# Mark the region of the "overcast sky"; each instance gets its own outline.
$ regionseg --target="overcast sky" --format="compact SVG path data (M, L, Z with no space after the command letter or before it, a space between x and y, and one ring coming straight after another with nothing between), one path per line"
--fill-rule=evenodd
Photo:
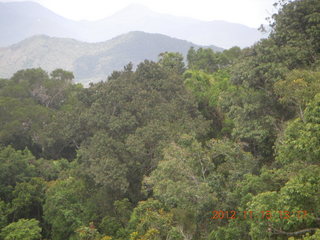
M157 12L166 13L178 16L185 16L203 20L223 20L238 23L257 28L262 24L266 23L265 18L270 16L274 10L273 3L278 0L33 0L52 10L56 13L70 19L77 20L97 20L109 16L131 4L141 4ZM11 0L0 0L2 2L14 2Z

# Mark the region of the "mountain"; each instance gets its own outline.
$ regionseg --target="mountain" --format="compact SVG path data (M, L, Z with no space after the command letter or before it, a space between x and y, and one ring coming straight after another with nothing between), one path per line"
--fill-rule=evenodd
M91 43L81 42L73 39L49 37L43 35L31 37L17 44L4 48L0 48L0 78L7 78L20 69L33 68L41 67L47 71L51 71L57 68L62 68L74 72L76 81L86 84L91 81L92 82L103 80L114 70L120 70L124 66L130 62L136 65L146 59L153 60L157 60L160 53L166 51L175 52L179 52L185 55L191 46L198 48L199 46L187 41L181 40L158 34L153 34L141 32L130 32L107 41L98 43ZM212 46L210 47L218 52L223 49Z
M178 17L165 14L160 14L140 5L131 5L111 16L98 21L73 21L62 17L34 2L13 2L9 3L0 3L0 46L7 46L34 35L44 34L49 36L56 37L74 38L81 41L96 42L101 42L131 31L142 31L152 33L158 33L204 45L213 45L228 48L236 45L242 47L247 47L262 38L262 34L256 29L239 24L232 23L221 21L201 21L184 17Z
M178 17L165 14L156 13L145 7L140 5L131 5L112 16L96 22L97 29L107 29L110 31L101 31L93 33L96 39L105 39L109 37L114 33L119 34L130 31L134 31L136 30L153 33L159 33L173 37L190 41L197 44L206 45L215 45L225 48L229 48L234 46L247 47L253 44L264 36L256 29L239 24L222 21L202 21L184 17Z
M14 2L6 3L0 2L0 46L7 46L32 36L42 34L58 37L82 38L77 33L81 31L79 23L62 17L43 7L37 3L31 2Z

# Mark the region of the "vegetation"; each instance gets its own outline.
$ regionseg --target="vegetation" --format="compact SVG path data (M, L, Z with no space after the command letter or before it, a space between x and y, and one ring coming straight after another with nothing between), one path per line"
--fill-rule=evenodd
M107 41L96 43L88 43L66 38L58 38L41 35L31 37L16 44L4 48L0 48L0 77L9 77L17 71L21 69L40 67L48 71L52 71L57 68L63 68L74 73L77 82L81 83L86 86L91 82L95 83L100 81L115 70L121 70L124 65L131 61L133 64L137 65L142 61L146 59L157 61L158 53L166 51L179 52L186 55L190 47L199 48L199 46L187 41L174 38L159 34L154 34L136 31L138 32L130 32L113 38ZM213 50L222 51L222 48L211 46ZM19 32L21 29L15 31L11 30L8 32ZM92 35L86 33L87 37ZM77 39L78 35L72 37ZM24 7L18 7L19 10ZM108 32L105 28L104 32Z
M0 79L0 239L105 240L251 240L317 240L320 233L320 73L319 48L320 4L318 0L280 1L279 11L270 21L271 30L270 38L262 40L250 48L242 49L235 47L219 53L206 49L189 49L187 67L180 53L161 53L157 62L144 60L134 71L132 64L126 65L122 71L114 71L106 81L93 84L86 88L72 82L73 73L58 68L49 74L41 69L20 70L9 79Z

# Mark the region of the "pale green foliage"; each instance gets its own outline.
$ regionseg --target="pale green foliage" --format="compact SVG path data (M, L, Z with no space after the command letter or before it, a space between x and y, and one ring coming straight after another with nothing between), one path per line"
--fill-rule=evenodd
M249 219L250 223L250 234L253 239L268 239L268 236L275 235L280 235L286 232L293 232L300 231L313 225L316 223L316 215L319 211L320 207L320 200L319 196L320 190L320 168L317 166L310 166L305 169L301 170L297 175L293 177L281 188L279 192L271 191L261 193L254 197L248 204L247 211L253 211L254 215L254 219ZM270 211L270 219L262 219L262 215L261 211ZM289 215L288 219L285 219L286 216L283 212L281 217L279 211L288 211ZM303 211L307 211L306 216Z
M229 189L236 181L241 179L245 173L249 173L255 168L255 162L251 155L243 151L240 146L226 140L225 141L212 139L203 146L190 136L185 135L180 138L178 144L172 143L165 151L163 160L159 162L157 169L153 171L151 175L145 179L146 184L153 186L153 191L156 197L160 199L169 206L175 206L179 208L197 209L207 202L217 201L216 193L222 192L222 188Z
M136 229L131 234L131 239L142 240L160 240L164 239L181 240L181 235L177 231L174 226L173 218L173 214L169 212L164 209L164 205L160 202L151 198L146 201L141 201L138 205L134 210L129 223L129 229Z
M197 99L198 102L208 102L210 106L216 107L220 105L220 101L222 100L222 96L224 95L226 91L234 91L235 87L231 85L230 80L230 75L226 70L221 70L211 74L205 72L201 70L187 70L184 74L185 79L184 83L188 90L190 90Z
M196 234L205 236L210 225L209 220L209 211L204 211L209 207L219 209L234 208L232 196L229 196L229 191L233 190L237 181L241 180L244 174L252 172L256 163L251 154L243 151L240 145L227 140L219 140L213 139L203 145L190 135L182 135L177 143L173 143L166 148L164 152L164 157L150 176L145 178L145 185L147 189L152 187L154 196L158 199L165 203L167 207L174 208L172 211L176 220L176 226L184 234L195 237Z
M150 177L146 179L146 184L150 184L154 186L153 189L155 196L163 201L169 206L174 207L194 209L202 205L207 201L214 199L214 195L210 190L209 184L205 181L209 171L214 167L210 162L210 159L202 149L200 144L188 136L184 136L182 141L187 141L189 146L185 148L176 144L171 144L165 151L163 160L159 162L157 169L153 171Z
M100 235L99 233L92 222L91 222L88 227L86 226L82 226L75 230L77 231L75 231L77 234L77 240L98 240L100 239Z
M319 229L314 233L316 234L310 235L311 234L306 234L306 236L304 236L304 237L300 239L292 237L293 238L289 238L289 240L316 240L320 239L320 229Z
M41 239L41 229L39 226L39 221L34 219L20 219L19 221L11 223L1 230L1 234L0 235L3 239L4 240L37 240Z
M290 163L294 161L302 161L308 163L319 163L320 149L319 141L320 135L319 127L320 119L319 111L320 109L320 96L319 94L315 96L313 101L309 104L304 112L304 121L300 119L296 119L290 122L285 129L284 134L280 139L276 147L277 151L277 161L278 161L284 164Z
M320 72L313 72L305 70L294 70L291 72L289 72L284 80L276 82L274 86L276 93L280 95L280 101L289 104L293 104L297 109L297 111L303 121L304 119L303 111L308 103L313 100L314 96L320 91Z
M194 70L187 70L184 74L185 81L184 82L184 83L189 91L190 90L200 103L201 102L206 100L209 98L208 93L213 81L213 76L202 71Z

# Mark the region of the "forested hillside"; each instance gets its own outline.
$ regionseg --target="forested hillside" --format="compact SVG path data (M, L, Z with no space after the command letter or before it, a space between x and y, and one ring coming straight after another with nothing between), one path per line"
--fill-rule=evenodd
M145 60L134 70L130 62L120 71L114 71L105 82L94 83L87 88L73 82L73 73L60 69L48 73L39 68L18 71L9 79L0 79L0 240L7 240L239 240L320 240L320 0L315 0L281 1L278 5L279 11L270 20L271 36L246 49L235 47L218 53L210 49L189 49L186 66L180 53L161 53L157 62Z
M179 52L185 56L191 47L199 48L199 46L187 41L173 38L164 35L141 32L130 32L104 42L94 43L81 42L73 39L63 38L55 38L42 35L32 37L6 48L0 48L0 77L4 78L12 76L16 71L31 68L41 68L50 72L58 68L74 72L75 82L88 86L90 82L94 83L103 80L115 70L121 70L128 62L132 62L135 66L146 59L156 61L160 52ZM221 51L224 49L214 46L207 46L217 51Z

